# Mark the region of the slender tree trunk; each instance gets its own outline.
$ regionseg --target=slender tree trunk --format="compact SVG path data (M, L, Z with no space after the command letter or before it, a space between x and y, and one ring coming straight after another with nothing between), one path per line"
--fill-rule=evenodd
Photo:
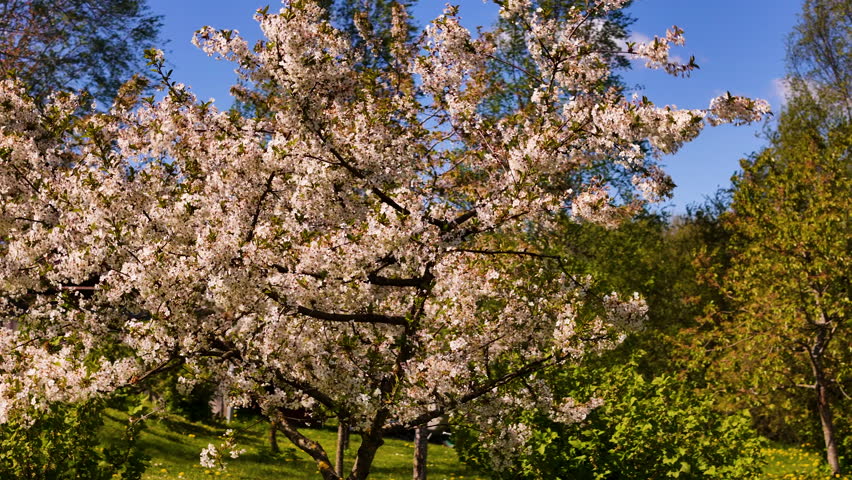
M819 413L824 439L826 450L826 458L833 474L839 474L840 470L839 457L835 439L835 431L832 413L830 407L826 389L824 384L817 383L816 389L817 395L817 408Z
M270 424L270 433L269 435L270 449L273 454L277 454L280 453L280 449L277 440L278 423L277 420L273 419Z
M827 381L824 374L824 369L822 365L823 356L828 339L830 339L825 330L821 330L818 334L815 343L810 352L810 361L814 378L814 382L818 413L820 418L823 434L826 452L826 459L833 474L840 474L840 469L839 457L835 437L835 431L827 388Z
M422 425L415 428L414 447L413 474L413 480L426 480L427 474L426 464L427 460L428 444L428 440L429 436L426 425Z
M345 451L348 447L349 441L349 427L347 423L343 421L339 421L337 439L335 466L335 470L338 475L342 477L344 470L344 465Z

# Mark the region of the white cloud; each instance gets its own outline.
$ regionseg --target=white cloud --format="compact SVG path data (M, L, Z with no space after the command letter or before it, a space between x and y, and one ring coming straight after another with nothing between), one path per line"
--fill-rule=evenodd
M651 38L647 35L644 34L640 32L631 32L629 36L629 41L634 42L638 42L647 43L651 41Z
M786 78L776 78L771 80L772 86L772 94L774 95L781 105L785 104L788 97L790 93L790 86Z

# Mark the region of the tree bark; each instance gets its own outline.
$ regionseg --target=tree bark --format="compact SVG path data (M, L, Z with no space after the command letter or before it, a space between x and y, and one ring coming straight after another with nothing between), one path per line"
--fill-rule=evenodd
M347 423L341 420L338 425L337 444L336 450L335 469L338 476L343 477L344 467L345 451L348 447L349 441L349 427Z
M366 480L368 476L377 451L384 443L383 437L384 433L382 429L389 416L389 411L385 409L380 409L367 429L361 432L361 444L358 450L354 466L347 480Z
M429 436L426 425L422 425L415 428L414 447L413 474L413 480L426 480L427 474L426 464L427 460L428 444L428 440Z
M827 382L822 364L823 356L827 344L830 337L824 328L818 334L815 342L809 353L809 357L814 377L814 385L816 394L817 408L821 423L826 451L826 458L833 475L840 474L840 462L835 437L835 431L827 388Z
M320 444L308 438L299 432L295 424L285 417L279 415L280 427L281 431L293 444L313 458L317 465L317 467L324 480L340 480L340 476L336 474L324 449ZM373 461L371 456L370 461Z
M270 424L270 433L269 435L270 449L273 454L277 454L280 453L280 448L277 442L277 433L278 427L277 420L273 419Z
M840 474L840 468L839 457L835 439L835 430L827 392L824 384L818 382L816 386L817 402L817 408L819 413L824 439L826 450L826 458L833 474Z

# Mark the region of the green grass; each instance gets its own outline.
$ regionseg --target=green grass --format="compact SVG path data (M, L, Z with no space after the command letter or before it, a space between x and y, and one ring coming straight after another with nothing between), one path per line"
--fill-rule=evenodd
M808 444L793 446L774 444L764 450L767 464L764 470L763 480L774 480L778 479L793 480L818 480L829 479L852 480L852 476L846 475L835 477L830 474L825 462L824 452L818 448Z
M227 426L216 427L187 421L177 416L168 415L161 419L149 420L140 440L140 447L152 459L143 480L164 480L185 479L192 480L229 479L250 480L315 479L319 478L315 463L305 454L290 444L282 434L277 435L281 453L272 454L268 439L268 423L238 420ZM371 471L371 480L406 480L411 478L413 447L411 442L395 439L386 439L385 445L380 448ZM484 480L485 476L479 475L468 467L460 463L454 450L445 446L430 444L428 455L428 476L430 480ZM202 468L199 463L199 453L210 443L218 445L226 428L232 428L237 432L238 446L247 450L237 459L229 460L225 470ZM303 429L305 434L321 443L333 458L337 430L325 429ZM115 411L108 411L105 440L118 434L125 416ZM346 453L347 469L351 467L358 445L358 437L354 434Z

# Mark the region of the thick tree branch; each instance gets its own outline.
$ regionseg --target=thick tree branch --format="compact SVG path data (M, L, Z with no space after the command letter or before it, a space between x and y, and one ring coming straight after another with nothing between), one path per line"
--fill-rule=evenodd
M319 320L348 323L349 322L375 324L384 324L402 326L406 326L408 322L405 317L376 314L345 314L325 312L302 306L297 306L297 313Z
M395 325L404 327L408 325L408 321L405 317L370 313L357 314L330 313L303 306L296 306L296 312L300 314L314 319L333 322L347 323L351 322L355 323L378 324ZM283 305L287 305L286 301L273 291L268 290L264 292L267 297Z
M394 278L381 276L371 272L368 276L368 282L374 285L381 286L404 287L426 288L434 279L434 276L429 273L420 277L408 278Z
M276 418L278 422L278 426L283 433L293 444L313 458L317 465L318 469L325 480L338 480L341 478L335 472L331 464L329 457L321 445L317 442L312 440L301 433L293 422L278 411Z

